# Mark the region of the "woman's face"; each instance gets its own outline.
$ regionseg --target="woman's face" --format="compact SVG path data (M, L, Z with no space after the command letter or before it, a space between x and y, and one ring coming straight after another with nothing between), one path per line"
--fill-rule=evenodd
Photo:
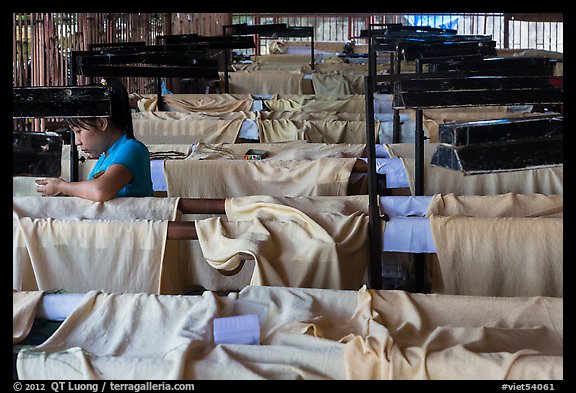
M92 125L87 124L82 127L72 126L71 128L75 136L75 144L90 158L97 158L108 148L107 142L104 137L104 134L100 125ZM96 123L100 124L100 122Z

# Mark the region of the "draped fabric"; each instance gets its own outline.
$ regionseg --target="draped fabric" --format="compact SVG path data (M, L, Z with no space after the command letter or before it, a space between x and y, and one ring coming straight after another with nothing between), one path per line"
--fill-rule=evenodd
M251 110L254 100L250 94L214 94L167 94L162 96L163 102L170 110L180 112L231 112L238 111L247 112ZM144 95L137 100L137 107L140 112L154 111L158 111L157 95Z
M563 218L537 217L533 218L519 217L470 217L458 215L450 216L429 215L430 223L435 244L438 261L432 268L432 292L460 295L503 296L546 296L563 297Z
M68 292L84 292L92 290L144 292L151 293L183 293L179 275L179 257L177 244L166 239L168 221L177 219L177 208L178 198L118 198L105 202L95 202L73 197L13 197L13 288L22 291L38 290L42 291L61 290Z
M143 294L89 292L52 336L39 346L24 349L19 353L16 366L19 378L38 380L96 379L105 380L311 380L378 379L511 380L563 380L563 299L540 297L499 298L420 294L397 291L378 291L362 288L357 291L320 289L249 286L238 293L220 296L208 291L199 296L163 296ZM246 314L246 307L262 309L260 327L260 345L213 344L213 322L215 318Z
M369 259L368 244L368 222L366 213L358 212L348 215L335 212L326 212L314 219L300 210L280 204L267 202L252 203L243 209L227 209L227 222L217 217L195 222L198 236L203 253L209 264L216 269L230 271L238 269L241 263L240 253L249 254L255 259L256 265L250 284L256 285L343 289L357 289L362 285Z
M165 160L165 171L168 196L173 196L203 198L222 198L260 194L278 196L347 195L350 175L356 159L352 158L324 158L316 160L284 161L280 160L258 161L236 160Z
M208 143L234 143L238 137L244 119L241 118L229 120L215 119L191 119L187 118L175 119L167 119L152 118L148 119L133 119L134 134L136 138L146 144L168 144L197 143L201 141Z
M259 71L239 71L228 73L229 81L229 92L239 94L306 94L313 92L304 88L306 86L302 73L296 72L277 70L271 71L261 70Z
M39 291L21 291L13 290L13 344L16 344L24 340L30 332L36 315L36 310L43 296L43 292Z

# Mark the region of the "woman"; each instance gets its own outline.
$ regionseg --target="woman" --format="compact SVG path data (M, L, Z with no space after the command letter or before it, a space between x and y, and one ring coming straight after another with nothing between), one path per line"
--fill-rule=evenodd
M53 196L64 195L78 197L99 202L107 201L115 197L149 197L153 196L153 190L150 169L150 158L148 149L144 144L134 138L127 91L119 81L115 80L102 81L108 87L111 104L111 116L99 118L75 118L67 121L75 135L75 144L90 158L99 158L86 181L68 182L58 178L36 179L37 191L44 196Z

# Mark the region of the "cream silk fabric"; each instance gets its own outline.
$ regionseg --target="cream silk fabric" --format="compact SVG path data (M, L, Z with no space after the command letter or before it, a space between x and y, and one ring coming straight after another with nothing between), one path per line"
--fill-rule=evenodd
M133 120L134 134L136 138L146 144L168 144L197 143L201 141L208 143L233 143L237 138L244 119L223 120L219 119L192 119L185 118L181 119L137 119Z
M563 166L524 170L473 175L465 175L457 171L430 165L432 156L438 145L434 143L426 143L424 150L424 195L447 194L452 193L462 195L495 195L511 192L521 194L563 195ZM414 177L415 171L414 144L408 143L386 144L385 146L391 158L401 158L404 164L412 195L414 194Z
M177 220L178 213L177 206L180 198L128 197L115 198L105 202L95 202L80 198L59 196L61 197L13 197L13 219L21 217L39 218L72 219L86 220L95 219L129 221L134 219L145 218L151 220Z
M231 112L238 111L247 112L251 110L254 100L250 94L217 94L167 94L162 96L163 103L173 111L182 112ZM137 107L140 112L153 111L158 111L157 99L157 95L143 95L137 102Z
M554 195L505 193L500 195L481 196L448 194L433 196L427 211L437 252L431 263L431 274L432 292L460 295L505 296L563 296L563 196Z
M261 64L297 64L302 65L310 63L311 57L308 55L281 55L271 54L269 55L259 55L253 56L254 62Z
M268 154L264 160L313 160L323 158L356 158L366 156L365 152L366 144L356 144L340 143L336 144L328 143L308 143L304 141L291 141L280 143L253 143L231 144L202 144L197 146L193 153L187 159L230 159L243 160L246 152L250 149L267 150Z
M147 111L143 112L134 112L131 116L133 121L154 119L175 120L183 120L181 119L196 120L208 119L217 120L233 120L251 118L255 118L256 113L251 111L245 112L240 111L224 112L214 112L210 111L204 112L184 112L162 111Z
M249 285L252 279L254 268L254 260L250 259L246 260L239 272L230 272L213 268L206 260L203 254L198 240L180 240L180 246L182 279L187 287L201 287L216 291L238 291ZM227 211L230 212L230 206L242 206L261 201L272 202L292 207L301 211L316 221L318 214L339 212L346 215L362 212L368 215L368 195L336 196L299 196L291 197L279 196L273 197L269 196L255 195L230 198L226 200ZM182 214L181 221L195 221L222 215L198 214Z
M284 71L298 73L303 73L307 71L310 67L305 64L295 63L251 63L247 64L232 64L231 69L236 72L239 71L255 72L256 71Z
M168 196L204 198L222 198L251 195L294 196L335 195L347 195L350 175L356 159L352 158L325 158L317 160L293 161L269 160L256 161L238 160L234 161L226 160L165 160L165 171Z
M334 96L350 94L365 94L366 89L365 82L365 73L345 72L322 73L314 72L312 75L312 81L314 88L314 93L318 95L330 95Z
M437 250L438 264L434 264L431 274L432 278L432 292L462 295L498 296L563 296L563 219L542 217L530 218L518 217L488 217L442 216L432 215L429 217L433 237Z
M305 140L314 143L342 143L357 144L366 143L366 122L361 120L301 120L277 119L275 120L258 120L259 136L260 141L264 143L284 142L298 140ZM375 139L381 122L375 121Z
M227 222L218 217L197 221L196 226L199 242L207 262L216 269L231 271L237 269L241 264L240 253L252 255L256 265L250 284L257 285L344 289L358 289L362 284L369 258L368 245L368 219L365 213L358 212L348 215L337 212L325 212L314 219L300 210L280 204L268 201L248 204L240 207L236 204L227 206Z
M358 291L272 287L249 287L221 298L207 291L201 296L162 296L143 294L111 294L91 291L50 338L40 345L21 351L16 362L20 379L68 380L73 379L140 380L244 380L407 379L494 379L549 380L563 379L563 299L538 297L516 298L501 298L414 294L397 291L374 291L363 288ZM214 344L212 325L214 318L239 315L238 301L256 303L267 309L261 324L260 345Z
M39 291L19 291L13 290L13 344L16 344L24 340L28 335L32 327L36 314L36 310L42 299L43 292Z
M167 195L195 198L224 198L251 195L295 196L318 196L323 195L342 196L347 195L350 175L356 158L324 158L319 160L297 161L269 160L259 161L231 160L165 160L165 172L167 184ZM252 272L249 267L254 265L249 262L237 275L230 277L221 274L207 264L198 240L181 240L180 245L180 254L183 261L181 268L183 272L182 276L186 286L198 285L213 290L237 290L250 283ZM184 214L181 219L186 221L203 219L207 216Z
M276 204L299 210L314 220L320 222L324 219L322 215L326 213L332 213L336 212L345 215L351 215L357 212L368 214L368 195L336 196L279 196L256 195L252 196L248 196L228 198L225 201L225 206L227 217L231 220L237 220L254 214L258 214L257 210L260 203Z
M233 94L300 94L311 93L311 91L304 91L303 74L299 72L295 72L279 70L262 70L260 71L239 71L228 73L229 79L229 91Z
M388 379L493 380L516 379L542 380L563 378L563 301L558 299L542 297L514 298L499 298L416 294L400 291L375 291L362 289L359 293L358 305L353 316L348 324L354 326L355 332L346 336L345 358L347 375L350 379Z
M323 121L334 120L365 120L365 113L336 112L335 111L309 112L287 111L257 111L258 118L262 120L277 120L281 119L294 120L319 120Z
M160 293L161 262L163 258L167 227L167 221L134 220L130 221L59 219L34 219L23 217L13 223L14 247L23 247L28 254L34 275L34 282L38 290L62 289L68 292L81 292L97 288L115 292L139 292ZM13 285L26 290L34 289L17 282ZM14 262L20 264L15 257Z
M279 94L276 98L268 100L264 100L264 103L269 110L274 111L320 112L325 112L323 111L334 112L366 113L364 95L358 94L354 94L339 96L326 96L306 94L302 95L286 94Z
M182 289L179 276L179 259L177 243L166 239L168 221L177 219L177 198L118 198L101 203L71 197L15 198L13 204L13 288L19 290L39 290L43 291L59 289L69 292L84 292L95 289L120 292L181 293Z
M437 194L432 197L426 215L452 216L459 215L475 217L550 217L559 218L563 217L563 195L526 194L510 193L486 196L446 194L448 195Z

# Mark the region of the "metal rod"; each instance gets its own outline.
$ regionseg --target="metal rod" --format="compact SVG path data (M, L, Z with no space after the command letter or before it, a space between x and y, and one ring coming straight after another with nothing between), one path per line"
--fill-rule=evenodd
M177 208L184 214L225 214L225 198L180 198Z
M415 138L415 196L420 196L424 195L424 140L423 117L423 110L420 108L416 108L416 115L415 121L416 125ZM422 73L422 63L417 59L416 62L416 73Z
M314 30L312 30L311 39L311 70L314 71L315 67L315 54L314 45L315 47L314 38Z
M228 70L228 63L230 62L229 57L228 50L224 48L224 68L223 72L224 84L224 93L229 93L229 82L228 77L229 79ZM226 27L230 27L228 26L223 26L223 37L227 37Z
M366 131L368 158L368 174L369 212L369 240L370 262L368 272L368 281L372 289L382 289L382 270L381 255L382 251L381 238L382 235L380 214L378 202L378 179L376 171L375 134L374 109L375 67L370 67L373 72L368 74L365 80L365 85ZM371 50L371 35L369 29L369 55L374 56L375 52Z
M78 171L79 173L78 163L79 157L77 149L75 142L75 136L74 131L70 128L70 151L69 155L70 161L70 181L77 182L79 178ZM77 62L76 55L75 51L72 51L70 56L69 69L70 70L69 77L69 86L76 86L77 82L77 77L76 66Z
M167 239L172 240L197 240L198 238L196 229L194 221L168 221Z
M401 135L400 110L394 107L393 112L393 128L392 143L400 143ZM400 67L401 61L400 50L398 48L396 52L392 52L391 59L393 61L391 64L391 68L393 71L393 75L400 75L401 71L401 65Z
M162 105L162 81L161 77L157 77L156 80L157 109L158 111L162 111L163 110Z
M424 141L423 118L423 110L420 108L416 108L415 113L415 121L416 125L415 134L415 196L419 196L424 195ZM415 277L414 290L417 292L424 292L425 260L423 254L418 254L414 254L414 265ZM418 58L415 62L416 73L422 73L422 64Z

